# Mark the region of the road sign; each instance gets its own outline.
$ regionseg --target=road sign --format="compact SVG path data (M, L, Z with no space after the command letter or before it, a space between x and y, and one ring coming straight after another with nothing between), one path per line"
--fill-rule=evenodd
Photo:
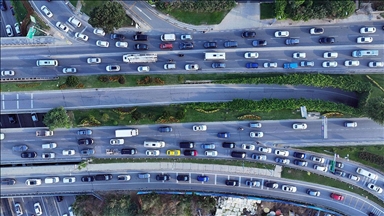
M33 27L30 27L26 37L30 39L33 39L34 34L36 33L36 29L32 26Z
M32 22L36 24L36 20L31 14L30 16L31 22Z

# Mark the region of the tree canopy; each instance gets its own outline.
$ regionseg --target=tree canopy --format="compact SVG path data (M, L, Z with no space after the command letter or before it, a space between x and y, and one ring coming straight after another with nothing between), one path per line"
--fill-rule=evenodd
M107 33L113 32L115 28L116 29L120 28L123 26L124 22L127 18L126 12L125 11L121 4L117 2L113 2L107 1L102 5L93 9L90 14L90 18L88 22L94 27L101 28Z
M44 117L43 123L51 130L53 130L56 128L69 128L71 125L71 123L66 111L63 107L58 107L48 111L48 112Z
M365 111L366 115L374 121L382 125L384 125L384 97L379 97L375 98L369 99L365 107Z

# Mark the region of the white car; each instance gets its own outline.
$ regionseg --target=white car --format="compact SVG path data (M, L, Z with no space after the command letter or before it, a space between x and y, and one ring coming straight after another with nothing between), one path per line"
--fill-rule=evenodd
M120 66L118 65L110 65L106 66L106 71L111 72L116 72L120 71Z
M148 66L140 66L137 68L138 72L149 72L150 71L150 67Z
M293 54L293 58L297 58L295 59L300 58L306 58L306 53L302 52L296 52L294 53Z
M349 173L348 178L355 181L359 181L360 179L361 178L355 175L350 174Z
M19 23L15 23L14 26L15 30L18 35L21 35L21 32Z
M357 43L371 43L373 40L373 38L371 37L358 37L357 39Z
M253 138L259 138L263 137L263 132L250 132L250 137Z
M55 158L55 153L42 153L42 158L46 158L44 159L49 158Z
M60 179L59 177L49 177L45 178L44 184L45 183L46 184L50 184L57 183L61 180Z
M206 152L205 150L205 155L208 156L213 156L213 157L218 155L218 152L214 150L207 150Z
M318 165L314 165L313 169L314 168L316 170L327 172L328 168L325 166Z
M127 48L128 46L128 42L123 42L119 41L115 43L115 46L121 48Z
M265 155L252 154L251 157L252 159L259 160L267 160L267 156Z
M11 25L6 25L6 30L8 37L13 37L14 36L13 31Z
M255 150L255 145L249 144L242 144L241 147L242 149L247 150Z
M337 65L338 65L336 61L326 61L322 63L322 66L326 68L331 67L337 67Z
M338 57L338 53L336 52L325 52L323 55L324 58L337 58Z
M359 61L357 60L346 60L344 63L344 65L348 67L351 66L359 66Z
M57 27L65 32L68 32L69 30L69 28L65 25L60 22L57 22L56 24L56 28Z
M272 151L272 149L268 147L260 147L259 146L258 151L266 153L271 153Z
M54 15L53 14L44 4L41 8L41 9L45 14L45 15L50 18Z
M101 36L105 36L105 31L102 29L95 28L93 32L95 35Z
M17 215L18 216L19 216L23 215L23 211L21 206L20 203L15 203L14 208L15 206L15 211Z
M110 145L120 145L124 144L124 139L120 139L116 138L117 139L110 139Z
M294 186L284 185L282 185L282 189L283 191L292 192L296 192L297 190L298 189Z
M275 33L275 37L288 37L289 35L289 31L276 31Z
M75 150L63 150L62 153L64 155L75 155Z
M62 72L65 73L76 73L77 71L77 69L75 68L63 68Z
M249 58L258 58L259 56L260 55L256 52L247 52L244 54L244 58L248 59Z
M363 27L360 29L360 33L363 33L361 34L366 33L375 33L376 32L376 28L374 27Z
M89 37L87 35L77 32L75 34L76 39L77 38L79 38L84 41L88 41Z
M160 151L158 150L146 150L146 153L144 153L148 156L156 156L160 155Z
M383 67L384 65L384 63L382 62L369 62L368 66L371 67Z
M192 129L194 130L192 131L206 131L207 130L207 126L205 125L194 125Z
M368 183L367 187L371 190L376 191L378 193L382 193L383 191L383 189L382 188L371 183Z
M29 186L41 185L42 181L41 179L27 179L25 183L28 187Z
M42 210L41 206L39 202L37 202L34 204L34 208L36 215L42 215Z
M122 181L129 181L131 179L130 175L118 175L117 178L117 180Z
M316 35L317 34L323 34L324 33L324 29L322 28L311 28L310 30L310 34Z
M321 157L313 156L311 156L311 160L319 163L324 163L325 161L325 159Z
M16 73L12 70L4 70L6 71L1 71L1 76L14 76L15 74Z
M275 150L275 154L281 156L285 156L285 157L289 156L289 151L283 150Z
M101 63L101 58L93 57L89 58L87 58L87 63L90 64L94 63L98 64Z
M109 47L109 42L107 41L97 40L96 43L97 46L101 47L105 47L105 48Z
M72 183L76 182L76 178L71 176L67 177L64 177L63 179L63 183Z
M198 70L199 69L199 65L197 64L186 64L185 66L185 70Z
M261 182L259 181L246 180L245 183L246 186L255 187L260 187L261 186Z
M184 34L186 35L181 35L180 39L183 40L192 40L192 36L189 34Z
M292 126L293 129L298 130L303 130L307 129L307 124L303 123L294 123Z
M276 68L277 67L277 63L275 62L267 62L262 65L266 68Z

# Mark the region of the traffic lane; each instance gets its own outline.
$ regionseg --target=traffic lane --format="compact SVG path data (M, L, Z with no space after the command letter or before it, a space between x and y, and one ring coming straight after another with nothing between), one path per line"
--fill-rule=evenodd
M140 180L137 181L133 176L136 174L130 172L132 179L128 182L123 182L123 184L128 184L131 189L138 188L139 190L158 189L166 187L165 185L170 186L172 185L172 188L177 190L180 186L184 189L189 187L194 190L199 188L206 187L213 189L218 187L223 188L227 192L236 189L236 191L244 191L244 194L255 194L272 196L276 198L282 198L286 199L288 193L291 199L301 201L308 200L314 200L310 203L320 203L329 204L330 198L329 196L331 192L334 192L334 188L324 187L320 190L322 194L320 197L311 197L305 194L305 190L309 187L317 189L317 185L304 183L300 183L281 180L271 180L280 184L279 189L268 189L264 187L259 188L255 188L255 190L251 190L246 186L242 184L238 187L225 186L225 180L230 179L244 181L253 177L234 176L236 175L216 175L215 181L211 181L215 174L195 173L191 174L191 183L184 182L183 184L175 184L175 181L161 182L154 180L159 172L153 173L152 174L150 179ZM98 190L108 190L121 189L121 183L114 179L108 182L78 183L82 175L76 175L77 181L76 183L66 186L63 184L59 183L55 185L56 193L65 187L70 191L75 189L77 184L82 187L82 191L91 190L94 188L98 188ZM358 196L355 198L359 199L359 203L354 203L353 197L354 195L347 192L336 192L345 195L345 200L341 202L334 202L347 208L352 204L366 204L371 205L366 201ZM298 192L294 193L284 192L280 189L282 184L287 184L295 186L298 188ZM194 175L208 175L211 179L205 183L196 182L192 181ZM44 185L37 186L41 192L49 188ZM170 174L170 172L166 172L165 173ZM171 174L175 177L177 175ZM148 184L142 184L144 183L150 183Z

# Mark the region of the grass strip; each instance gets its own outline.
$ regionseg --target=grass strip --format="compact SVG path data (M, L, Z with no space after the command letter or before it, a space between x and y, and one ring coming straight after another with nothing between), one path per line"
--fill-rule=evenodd
M358 162L367 166L372 167L383 172L384 172L384 165L383 165L372 163L359 157L358 154L360 152L367 152L378 155L384 155L384 145L366 145L362 146L354 146L332 147L312 147L300 148L306 151L319 152L317 153L327 154L333 156L334 154L338 154L340 158L344 158L348 157L349 159L353 161Z
M260 6L260 18L261 20L266 19L272 19L276 17L275 10L275 4L273 3L261 3Z
M376 203L382 207L384 207L384 201L374 196L368 192L360 188L353 185L327 177L315 174L310 172L299 170L284 167L281 176L283 178L296 180L324 185L352 192L367 198L368 199Z
M26 8L24 6L22 1L18 0L11 0L11 5L13 6L15 13L16 20L20 23L22 21L23 21L27 14L28 13Z
M270 164L266 164L254 162L237 160L228 160L206 159L200 159L170 158L118 158L102 159L98 158L92 160L92 164L118 163L132 163L155 162L162 162L185 163L208 164L239 166L254 168L268 169L272 170L275 169L275 165Z

